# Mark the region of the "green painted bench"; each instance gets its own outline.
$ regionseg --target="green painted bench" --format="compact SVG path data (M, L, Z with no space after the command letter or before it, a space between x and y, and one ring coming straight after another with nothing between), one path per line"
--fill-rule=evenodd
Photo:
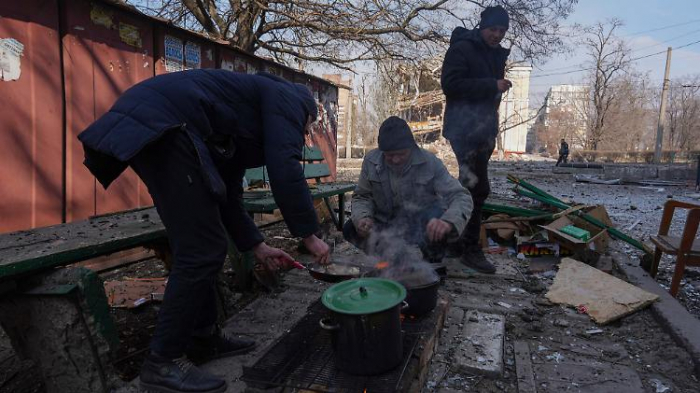
M95 272L83 267L61 268L77 262L142 246L166 245L166 231L155 209L151 207L95 217L86 220L0 235L0 323L10 338L15 351L20 357L33 359L41 371L47 391L64 392L107 392L111 390L108 379L113 373L111 363L119 339L109 308L102 280ZM54 364L67 364L57 377Z
M345 220L345 214L344 195L355 190L356 184L351 182L323 182L323 179L330 177L331 173L330 169L319 149L314 147L304 147L302 164L305 178L312 181L309 186L313 200L323 199L333 221L337 228L341 230ZM264 189L244 192L244 208L250 213L271 213L278 208L270 191ZM260 167L247 170L245 176L248 183L252 185L260 183L266 184L269 178L266 167ZM338 203L337 216L329 198L338 196Z

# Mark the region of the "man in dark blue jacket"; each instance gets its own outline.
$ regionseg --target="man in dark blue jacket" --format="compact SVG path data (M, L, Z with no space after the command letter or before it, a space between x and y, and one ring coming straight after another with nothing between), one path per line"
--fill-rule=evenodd
M128 166L132 167L147 186L166 229L174 259L158 321L150 346L151 352L142 366L141 383L145 389L162 392L224 392L227 382L194 366L185 354L201 359L234 355L246 352L254 347L254 341L225 335L216 325L215 280L227 253L227 232L241 251L253 250L256 259L271 268L276 268L293 259L283 251L266 245L262 235L242 205L242 181L246 169L266 164L274 197L292 234L303 239L304 244L320 263L327 263L330 248L314 234L320 228L300 162L305 131L317 116L317 104L306 86L291 83L269 74L248 75L222 70L193 70L157 76L137 84L125 92L109 111L78 136L85 149L85 164L105 188Z
M460 166L460 181L471 193L474 205L470 219L463 236L463 249L457 251L462 254L462 263L485 273L495 273L495 268L486 259L479 245L479 236L481 223L482 207L490 192L487 168L489 160L495 146L495 139L498 133L498 107L501 97L513 84L504 78L506 61L510 50L501 47L500 43L504 37L509 25L508 13L500 6L486 8L481 14L481 19L478 29L473 30L457 27L452 34L449 48L445 56L442 69L441 84L446 100L443 130L444 137L449 140Z

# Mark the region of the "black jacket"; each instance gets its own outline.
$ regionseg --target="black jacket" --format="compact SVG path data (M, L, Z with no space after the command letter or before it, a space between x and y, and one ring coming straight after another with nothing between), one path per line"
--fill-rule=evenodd
M458 26L452 33L449 48L445 56L442 69L441 82L446 101L443 129L443 136L452 142L461 141L466 139L477 142L487 140L496 136L498 131L497 109L501 96L497 88L497 79L504 79L506 59L511 51L501 47L491 48L484 42L478 30L468 30Z
M85 149L85 164L105 188L128 166L128 161L146 146L157 140L167 132L181 130L187 134L196 149L204 177L208 181L209 189L231 214L222 219L234 238L238 247L245 251L263 239L242 205L242 179L246 169L266 164L274 197L292 234L301 238L318 231L317 218L300 162L304 143L304 130L308 115L315 110L311 93L270 74L246 75L223 70L208 69L179 72L156 76L131 87L118 99L112 108L78 136ZM225 152L217 147L226 147Z
M560 146L559 154L562 155L568 155L569 153L569 147L567 142L562 142Z

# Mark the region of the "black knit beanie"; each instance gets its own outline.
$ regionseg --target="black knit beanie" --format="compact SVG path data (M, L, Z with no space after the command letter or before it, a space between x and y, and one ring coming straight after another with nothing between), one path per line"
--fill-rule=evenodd
M486 7L481 13L481 20L479 25L479 29L484 29L495 26L502 26L509 29L509 17L507 12L502 6L498 5L491 7Z
M410 148L417 146L414 137L410 128L406 121L396 116L391 116L384 121L380 127L378 137L378 143L380 151L392 151Z
M318 109L317 104L311 92L307 86L299 83L295 83L294 85L300 98L301 98L307 111L307 114L312 117L312 121L315 121L318 117Z

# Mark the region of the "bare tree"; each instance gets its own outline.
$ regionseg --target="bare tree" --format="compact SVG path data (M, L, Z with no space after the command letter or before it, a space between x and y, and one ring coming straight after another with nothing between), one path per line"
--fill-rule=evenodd
M606 150L611 150L628 152L644 150L646 147L653 146L653 142L651 130L655 128L654 124L658 111L654 109L653 101L655 96L647 75L630 72L617 79L613 87L616 92L617 97L610 106L607 116L606 126L609 130L604 141L601 141L601 146Z
M204 32L214 38L228 40L231 44L251 53L261 50L283 63L322 62L346 69L355 61L396 59L411 60L444 51L452 27L459 25L473 26L478 19L478 12L486 6L495 3L502 4L511 14L511 32L507 38L509 45L517 51L522 59L541 59L562 48L561 20L568 16L578 0L366 0L122 0L150 14L166 18L181 26Z
M600 143L605 137L610 128L607 123L609 112L618 95L614 85L617 77L624 72L630 63L630 52L624 41L615 36L616 32L623 24L619 19L614 19L604 22L600 22L586 30L586 34L581 43L586 48L589 58L589 63L592 70L591 81L592 104L589 115L589 140L587 145L590 150L597 150Z
M686 78L687 82L672 84L669 93L669 103L667 111L668 120L668 138L667 149L675 149L689 151L694 149L700 144L697 142L700 137L700 79L697 75L691 78Z

